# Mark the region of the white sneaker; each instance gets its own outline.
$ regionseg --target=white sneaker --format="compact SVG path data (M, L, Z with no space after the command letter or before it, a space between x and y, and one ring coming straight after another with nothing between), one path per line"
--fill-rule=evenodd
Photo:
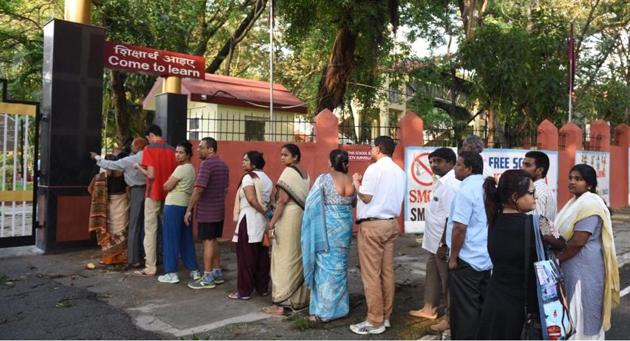
M167 283L174 284L179 282L179 279L177 274L175 273L168 273L158 277L158 281L162 283Z
M391 326L390 320L389 319L385 319L387 320L384 320L383 324L385 328L390 328Z
M351 325L350 326L350 330L355 333L360 335L375 334L380 334L386 331L386 328L384 324L378 327L373 326L372 324L367 321L366 321L359 323Z

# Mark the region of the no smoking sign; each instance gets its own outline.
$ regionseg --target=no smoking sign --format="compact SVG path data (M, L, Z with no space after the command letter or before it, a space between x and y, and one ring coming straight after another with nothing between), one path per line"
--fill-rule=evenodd
M421 185L426 186L431 186L433 183L433 173L431 170L429 163L428 156L430 153L426 152L417 155L413 160L411 167L411 174L414 181Z

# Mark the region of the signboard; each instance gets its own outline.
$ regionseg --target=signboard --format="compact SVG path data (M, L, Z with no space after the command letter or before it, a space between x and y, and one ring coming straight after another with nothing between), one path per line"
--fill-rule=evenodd
M405 233L424 233L426 208L432 197L433 174L429 165L428 155L439 147L406 147L405 152L405 170L407 177L407 186L404 207L404 223ZM498 179L502 173L509 169L520 169L522 163L528 150L520 149L485 149L482 155L485 164L490 165L494 170L494 176ZM557 194L558 180L558 151L540 150L548 155L550 164L546 180L550 188Z
M368 148L364 150L347 150L349 157L349 161L371 161L371 155L370 148Z
M484 164L486 164L493 168L495 178L499 179L502 173L509 169L520 169L522 163L528 150L522 149L495 149L489 148L484 150L481 154L484 160ZM557 194L558 182L558 152L549 150L539 150L544 153L549 157L550 165L546 179L546 183L553 192Z
M180 53L112 42L105 42L104 53L104 67L112 69L164 76L170 76L205 79L205 59L201 56L188 55Z
M429 165L428 155L439 147L405 147L405 172L407 176L407 182L404 207L404 227L405 233L423 233L426 218L425 215L426 209L431 198L431 194L433 182L433 174Z
M584 163L589 165L594 168L597 174L597 180L598 184L597 189L597 193L608 203L610 203L610 153L608 152L591 151L577 150L575 158L575 163L580 164Z

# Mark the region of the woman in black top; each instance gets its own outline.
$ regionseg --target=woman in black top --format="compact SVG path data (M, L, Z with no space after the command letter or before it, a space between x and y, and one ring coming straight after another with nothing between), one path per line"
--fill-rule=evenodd
M486 213L488 218L488 251L493 264L493 271L488 285L477 337L481 339L519 339L525 318L524 309L525 297L523 280L527 280L527 292L528 312L538 315L538 305L533 264L536 258L535 241L532 226L532 216L525 214L535 208L534 186L528 174L521 170L508 170L502 174L497 188L494 178L487 178L484 184ZM545 240L559 246L552 235L547 219L541 218L541 227ZM524 273L525 261L525 233L530 233L530 247L527 278Z

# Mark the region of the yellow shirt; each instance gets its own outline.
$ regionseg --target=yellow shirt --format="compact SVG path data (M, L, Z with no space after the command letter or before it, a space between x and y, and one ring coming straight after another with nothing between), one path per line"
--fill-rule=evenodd
M189 163L177 166L171 176L180 180L177 184L167 195L165 201L165 205L188 206L193 190L195 178L195 171L193 166Z

